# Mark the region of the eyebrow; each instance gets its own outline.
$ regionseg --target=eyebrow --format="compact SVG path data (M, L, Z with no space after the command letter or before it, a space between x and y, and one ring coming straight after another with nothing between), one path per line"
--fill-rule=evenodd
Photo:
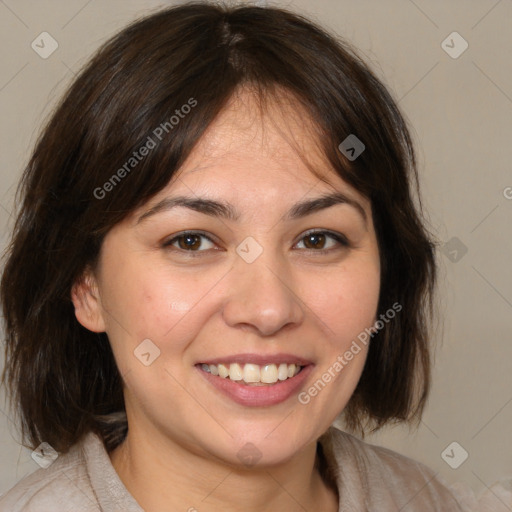
M236 221L240 220L240 214L231 204L206 198L196 197L178 196L163 199L139 217L136 224L140 223L152 216L176 207L185 207L203 214L215 217L219 217L227 220ZM327 194L317 198L305 200L294 204L284 216L279 220L286 221L298 219L335 205L346 204L352 207L360 214L364 221L366 228L367 216L366 212L360 203L340 192Z

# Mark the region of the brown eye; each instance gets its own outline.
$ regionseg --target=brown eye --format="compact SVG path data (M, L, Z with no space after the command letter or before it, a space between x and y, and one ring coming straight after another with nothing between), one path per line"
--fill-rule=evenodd
M181 235L178 239L178 244L181 249L188 250L193 250L198 249L201 245L201 237L197 235L188 234L186 235Z
M187 233L182 233L176 236L164 244L165 247L172 247L178 250L193 252L201 252L213 248L214 244L211 239L202 233L186 232Z
M322 233L314 233L307 235L304 239L306 248L311 249L323 249L326 239L325 235Z
M348 247L349 245L348 240L343 235L335 233L319 231L307 233L298 244L303 243L305 249L322 252L338 249L340 246Z

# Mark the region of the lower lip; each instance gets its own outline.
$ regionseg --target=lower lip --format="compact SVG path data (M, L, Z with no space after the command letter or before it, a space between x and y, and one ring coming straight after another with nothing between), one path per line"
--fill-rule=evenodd
M198 367L196 368L206 380L225 395L232 399L236 403L246 406L261 407L269 406L278 404L290 398L303 384L311 372L314 365L311 364L306 366L296 375L283 381L279 381L273 385L257 386L253 386L239 383L228 378L223 378L204 371Z

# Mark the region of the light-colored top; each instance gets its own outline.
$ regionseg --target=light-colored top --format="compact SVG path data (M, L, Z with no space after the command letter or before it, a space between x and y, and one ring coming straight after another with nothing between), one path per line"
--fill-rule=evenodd
M335 477L340 499L339 512L510 512L512 508L512 481L500 483L477 498L469 487L461 484L449 486L431 470L422 464L388 449L369 444L331 426L319 441L328 471ZM81 442L72 447L68 453L60 456L47 469L39 469L22 480L0 498L0 512L144 512L122 483L113 466L101 440L97 435L90 433Z

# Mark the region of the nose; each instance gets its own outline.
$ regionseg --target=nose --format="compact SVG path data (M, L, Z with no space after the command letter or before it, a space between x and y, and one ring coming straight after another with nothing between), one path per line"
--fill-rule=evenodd
M264 336L274 335L282 329L300 325L304 318L304 305L294 288L294 283L290 273L285 267L285 263L278 264L266 257L264 252L257 260L251 263L247 263L240 258L235 263L230 273L228 297L223 309L223 317L228 326L249 328Z

